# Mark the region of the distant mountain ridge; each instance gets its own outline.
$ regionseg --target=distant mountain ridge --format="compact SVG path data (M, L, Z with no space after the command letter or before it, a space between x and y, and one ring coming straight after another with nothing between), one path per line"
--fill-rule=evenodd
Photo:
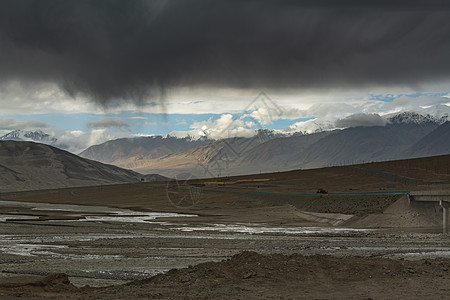
M102 144L91 146L79 154L82 157L132 170L143 174L154 173L165 175L165 178L189 173L197 177L209 177L250 173L282 171L301 168L313 168L333 165L372 161L378 161L445 154L450 153L447 121L448 117L445 113L437 116L412 112L404 112L385 116L386 126L354 127L339 129L334 129L332 122L311 120L296 125L296 132L257 129L253 137L237 137L218 140L214 140L204 137L197 139L190 137L180 138L172 136L158 136L127 138L108 141ZM39 130L33 131L15 130L3 136L0 140L14 140L18 141L33 140L52 145L56 145L57 139Z
M448 120L448 115L440 116L438 117L427 114L425 115L414 112L402 112L402 113L387 115L389 116L385 116L387 120L391 123L402 124L412 124L410 123L418 124L431 123L435 123L440 125L444 123Z
M210 140L204 139L195 140L188 137L183 138L156 136L152 136L148 137L123 138L92 146L80 153L80 156L86 158L103 162L117 164L124 163L124 157L128 160L137 161L148 159L153 159L185 151L211 142Z
M0 140L5 140L26 141L32 141L48 143L56 143L57 139L56 138L49 135L40 130L30 131L18 130L14 130L0 137Z
M403 156L411 157L413 158L417 157L434 156L442 155L450 153L450 121L448 121L439 126L438 128L422 138L409 148L403 154Z
M176 176L181 173L190 173L197 177L210 177L265 172L283 171L301 168L314 168L332 165L374 161L379 161L431 155L450 153L450 148L440 141L439 136L446 137L448 133L447 115L436 117L429 115L423 115L413 112L407 112L384 117L387 121L385 126L357 127L331 130L330 126L311 134L304 134L300 132L286 135L264 130L259 131L253 138L232 138L212 141L207 139L200 145L190 144L189 149L183 150L183 147L175 147L177 140L171 141L170 152L163 156L163 148L160 144L158 156L131 156L123 155L126 151L143 152L150 150L143 148L122 150L120 140L111 141L86 150L81 156L95 159L95 154L108 153L109 149L116 149L114 153L108 154L108 162L143 173L154 172L169 176ZM132 144L141 144L140 138L135 138ZM164 139L159 140L164 145L168 145ZM439 151L432 151L440 145ZM428 148L424 145L437 145Z
M179 176L200 178L266 172L272 172L374 161L380 161L450 154L450 123L447 115L433 116L428 114L422 115L411 111L385 116L386 126L363 126L340 129L334 129L329 122L313 124L313 119L305 128L309 128L314 133L300 132L291 132L285 133L268 129L255 130L254 137L234 137L218 140L212 140L205 137L197 139L191 137L179 138L168 135L147 137L125 138L110 141L90 147L80 154L86 160L70 153L50 146L57 143L57 139L40 130L31 131L15 130L0 138L0 191L24 189L34 189L130 182L167 180ZM37 144L29 141L36 141L50 145Z
M402 156L403 152L431 132L438 128L439 124L432 122L417 123L415 122L395 122L384 126L358 127L343 129L327 136L309 147L303 154L303 160L296 165L302 168L313 168L331 165L342 164L349 164L361 162L380 161L407 158Z

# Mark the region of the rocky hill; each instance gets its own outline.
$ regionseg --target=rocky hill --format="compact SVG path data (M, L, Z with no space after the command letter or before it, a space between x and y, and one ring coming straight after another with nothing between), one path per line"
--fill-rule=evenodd
M57 188L80 186L86 186L123 183L135 182L139 182L146 177L133 171L123 169L119 167L98 162L82 158L70 153L48 145L31 142L11 141L0 141L0 192ZM157 175L149 175L148 179L155 178L162 181L161 177L153 177Z

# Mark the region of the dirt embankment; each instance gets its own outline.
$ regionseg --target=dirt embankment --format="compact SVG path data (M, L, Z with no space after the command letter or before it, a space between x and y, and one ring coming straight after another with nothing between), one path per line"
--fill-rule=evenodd
M428 203L410 202L407 195L404 195L391 205L385 209L382 213L378 213L370 214L360 219L350 222L344 225L360 228L396 228L399 230L402 228L423 228L440 227L442 223L442 212L441 212L438 204L430 202Z
M247 299L281 298L296 299L313 299L317 298L334 299L400 299L425 298L429 299L446 298L450 293L449 278L450 259L444 259L411 261L369 257L347 257L341 258L320 255L304 256L299 254L287 255L276 254L272 255L263 255L253 252L243 252L221 262L204 263L191 267L170 271L166 274L157 275L148 279L131 282L125 285L102 288L77 288L70 284L66 277L62 274L51 275L34 281L17 284L0 284L0 296L35 297L47 297L78 299Z

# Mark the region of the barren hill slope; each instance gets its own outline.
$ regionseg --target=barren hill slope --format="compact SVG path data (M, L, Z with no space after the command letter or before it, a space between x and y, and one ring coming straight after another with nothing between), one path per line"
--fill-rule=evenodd
M304 160L297 166L302 168L321 167L336 164L347 164L359 162L390 160L410 157L401 155L402 152L438 127L436 123L429 122L420 124L389 124L385 126L361 127L348 128L331 134L315 143L304 152Z
M436 129L427 135L419 141L406 151L405 156L414 157L422 157L438 155L444 155L450 153L450 121L448 121L441 125Z
M141 161L149 160L189 150L189 149L209 143L209 140L192 140L188 138L165 137L159 136L154 136L148 137L125 138L108 141L99 145L91 146L80 154L81 157L98 161L105 163L111 163L125 168L127 164L134 164L139 165Z
M0 192L13 191L43 189L106 184L111 184L131 182L140 182L142 175L133 171L127 170L111 165L107 165L97 162L81 158L68 152L47 145L31 142L5 141L0 141Z

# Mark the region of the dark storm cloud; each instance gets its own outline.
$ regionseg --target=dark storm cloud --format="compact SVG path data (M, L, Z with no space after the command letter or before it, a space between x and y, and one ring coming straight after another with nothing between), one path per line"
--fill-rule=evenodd
M0 81L17 80L24 82L48 81L56 83L71 95L86 95L95 100L105 103L112 99L141 100L149 96L162 96L166 89L179 86L216 86L250 88L351 88L368 86L401 85L415 86L429 82L436 82L449 78L450 72L450 14L448 1L356 1L320 1L214 1L210 0L172 1L34 0L2 0L0 6Z

